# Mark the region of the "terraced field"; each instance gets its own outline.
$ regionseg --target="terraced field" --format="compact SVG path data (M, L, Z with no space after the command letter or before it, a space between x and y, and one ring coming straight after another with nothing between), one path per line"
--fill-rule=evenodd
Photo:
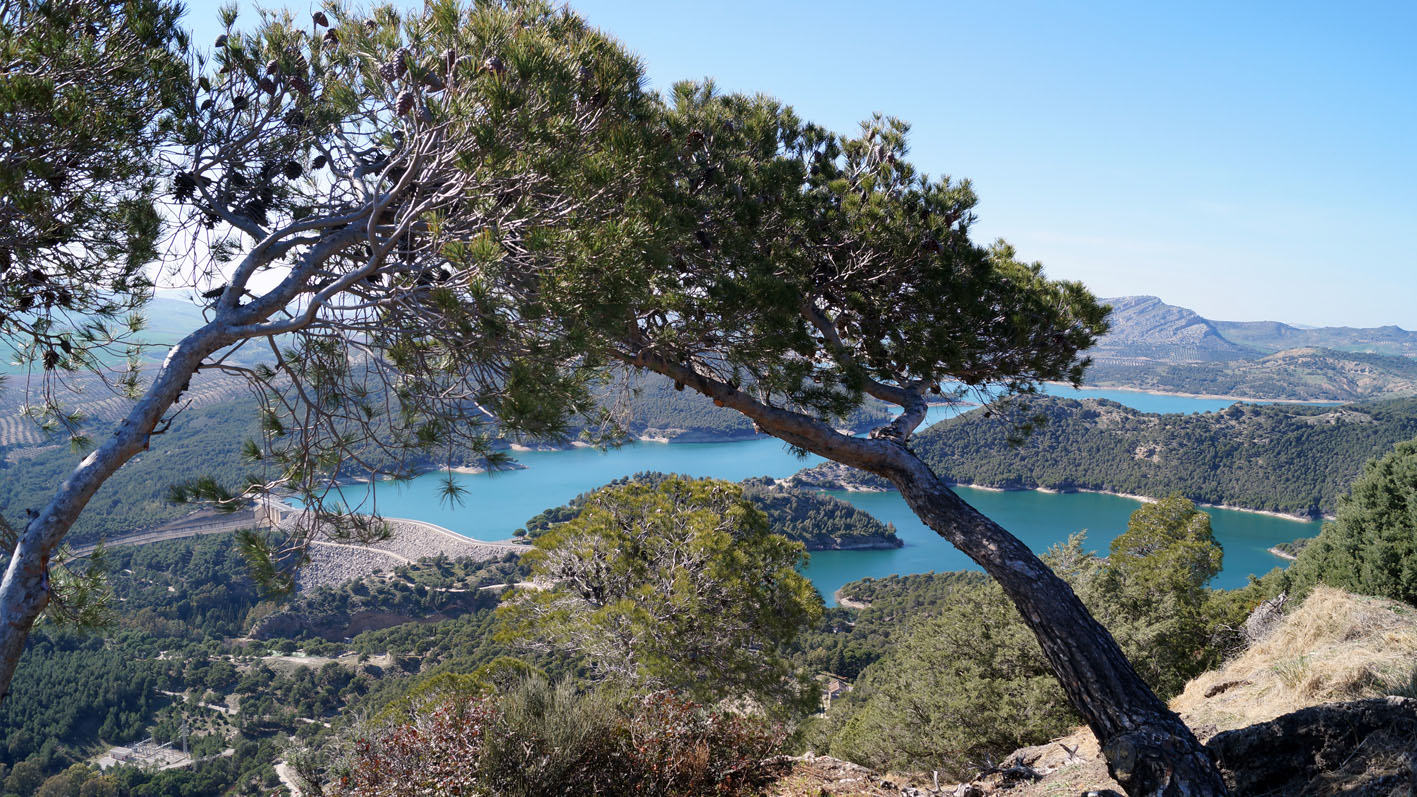
M31 420L22 414L25 403L24 383L20 380L13 380L0 391L0 447L39 446L48 442L59 443L63 440L53 440ZM121 420L131 406L130 400L114 394L95 377L85 376L72 381L76 391L67 399L68 405L86 415L92 425L91 431L95 431ZM246 393L248 384L239 377L217 374L200 374L193 378L192 388L183 396L182 403L195 407L208 406L236 398Z

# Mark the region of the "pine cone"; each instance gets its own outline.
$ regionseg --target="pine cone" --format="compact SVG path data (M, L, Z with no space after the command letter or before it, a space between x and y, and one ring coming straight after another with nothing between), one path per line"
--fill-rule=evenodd
M285 116L285 121L289 126L297 128L303 126L306 121L305 115L299 109L291 109Z
M209 97L203 101L200 105L200 110L206 111L213 107L214 103L213 99Z
M401 48L394 53L392 59L381 66L379 70L380 75L388 82L392 82L406 74L408 68L407 63L408 52L406 48Z
M267 64L265 69L266 75L275 75L279 70L279 63L277 59L271 59Z
M214 44L215 48L222 48L226 46L228 42L228 35L222 34L217 37Z
M315 11L312 15L312 19L315 25L319 26L328 27L329 23L328 19L322 11Z
M324 167L327 162L327 158L323 154L315 156L311 163L311 167L314 169L319 169Z
M336 31L332 29L327 30L323 37L323 41L328 45L333 47L339 45L339 37Z
M274 95L276 91L276 84L268 77L262 77L258 82L258 88L268 94Z
M486 70L495 74L500 75L505 72L505 66L502 60L496 56L491 56L485 60L483 65Z
M411 91L405 90L398 95L396 110L398 116L406 116L412 109L414 105L414 97Z
M248 99L244 96L237 96L232 98L232 107L238 111L243 110L248 105Z
M288 79L288 85L297 92L303 95L308 95L310 90L309 84L304 78L299 75L295 75Z
M303 168L297 161L288 161L284 167L284 174L289 179L296 179L303 174Z

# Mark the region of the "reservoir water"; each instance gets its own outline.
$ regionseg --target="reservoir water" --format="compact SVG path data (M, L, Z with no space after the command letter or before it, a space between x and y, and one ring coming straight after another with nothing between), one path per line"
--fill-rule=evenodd
M619 477L650 470L735 480L756 476L783 478L823 460L814 456L799 459L774 438L735 442L666 444L641 443L603 452L588 448L515 454L525 469L485 474L455 474L466 493L460 505L450 506L440 500L441 474L428 474L401 485L380 485L375 495L380 515L420 519L481 540L505 539L535 514ZM1101 551L1124 529L1129 515L1141 504L1134 499L1090 493L1000 492L961 487L958 492L969 502L1039 552L1079 531L1086 530L1088 547ZM898 494L892 493L835 493L884 522L892 523L905 544L901 549L870 551L827 551L813 553L805 572L831 605L833 592L844 583L865 577L978 568L968 559L915 518ZM1277 543L1316 534L1320 524L1239 511L1209 509L1215 534L1225 550L1224 569L1211 585L1228 588L1243 585L1251 574L1260 575L1284 563L1266 550ZM1225 408L1233 401L1121 391L1053 387L1049 391L1063 396L1108 398L1147 412L1206 412ZM931 409L930 423L955 414L961 409L940 406Z

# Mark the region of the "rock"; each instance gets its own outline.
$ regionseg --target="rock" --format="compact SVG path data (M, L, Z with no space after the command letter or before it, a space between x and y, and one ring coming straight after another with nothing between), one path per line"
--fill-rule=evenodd
M1335 793L1334 786L1341 783L1341 793L1349 796L1411 794L1417 786L1417 699L1388 697L1308 707L1261 724L1217 734L1205 745L1216 758L1233 794L1313 795Z
M1266 637L1276 627L1284 615L1284 607L1287 600L1287 593L1282 593L1274 598L1263 602L1251 613L1242 626L1241 632L1247 644L1253 644Z

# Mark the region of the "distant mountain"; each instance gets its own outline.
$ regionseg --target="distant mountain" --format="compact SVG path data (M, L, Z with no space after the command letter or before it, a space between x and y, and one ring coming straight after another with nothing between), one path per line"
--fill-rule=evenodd
M1136 358L1200 361L1220 361L1247 358L1257 354L1254 350L1237 344L1228 339L1208 320L1189 309L1167 304L1155 296L1128 296L1102 300L1113 307L1110 315L1111 331L1097 343L1097 352Z
M1306 327L1270 321L1243 322L1211 321L1212 326L1227 339L1239 344L1267 352L1276 352L1295 348L1314 347L1351 352L1407 356L1417 356L1417 333L1391 325L1373 328L1333 327Z
M1232 395L1258 399L1349 401L1417 394L1417 334L1394 326L1365 329L1342 327L1305 328L1273 321L1229 322L1209 320L1187 308L1170 305L1155 296L1128 296L1103 300L1114 308L1109 317L1112 327L1090 353L1094 361L1086 382L1098 387L1125 387L1196 394Z

